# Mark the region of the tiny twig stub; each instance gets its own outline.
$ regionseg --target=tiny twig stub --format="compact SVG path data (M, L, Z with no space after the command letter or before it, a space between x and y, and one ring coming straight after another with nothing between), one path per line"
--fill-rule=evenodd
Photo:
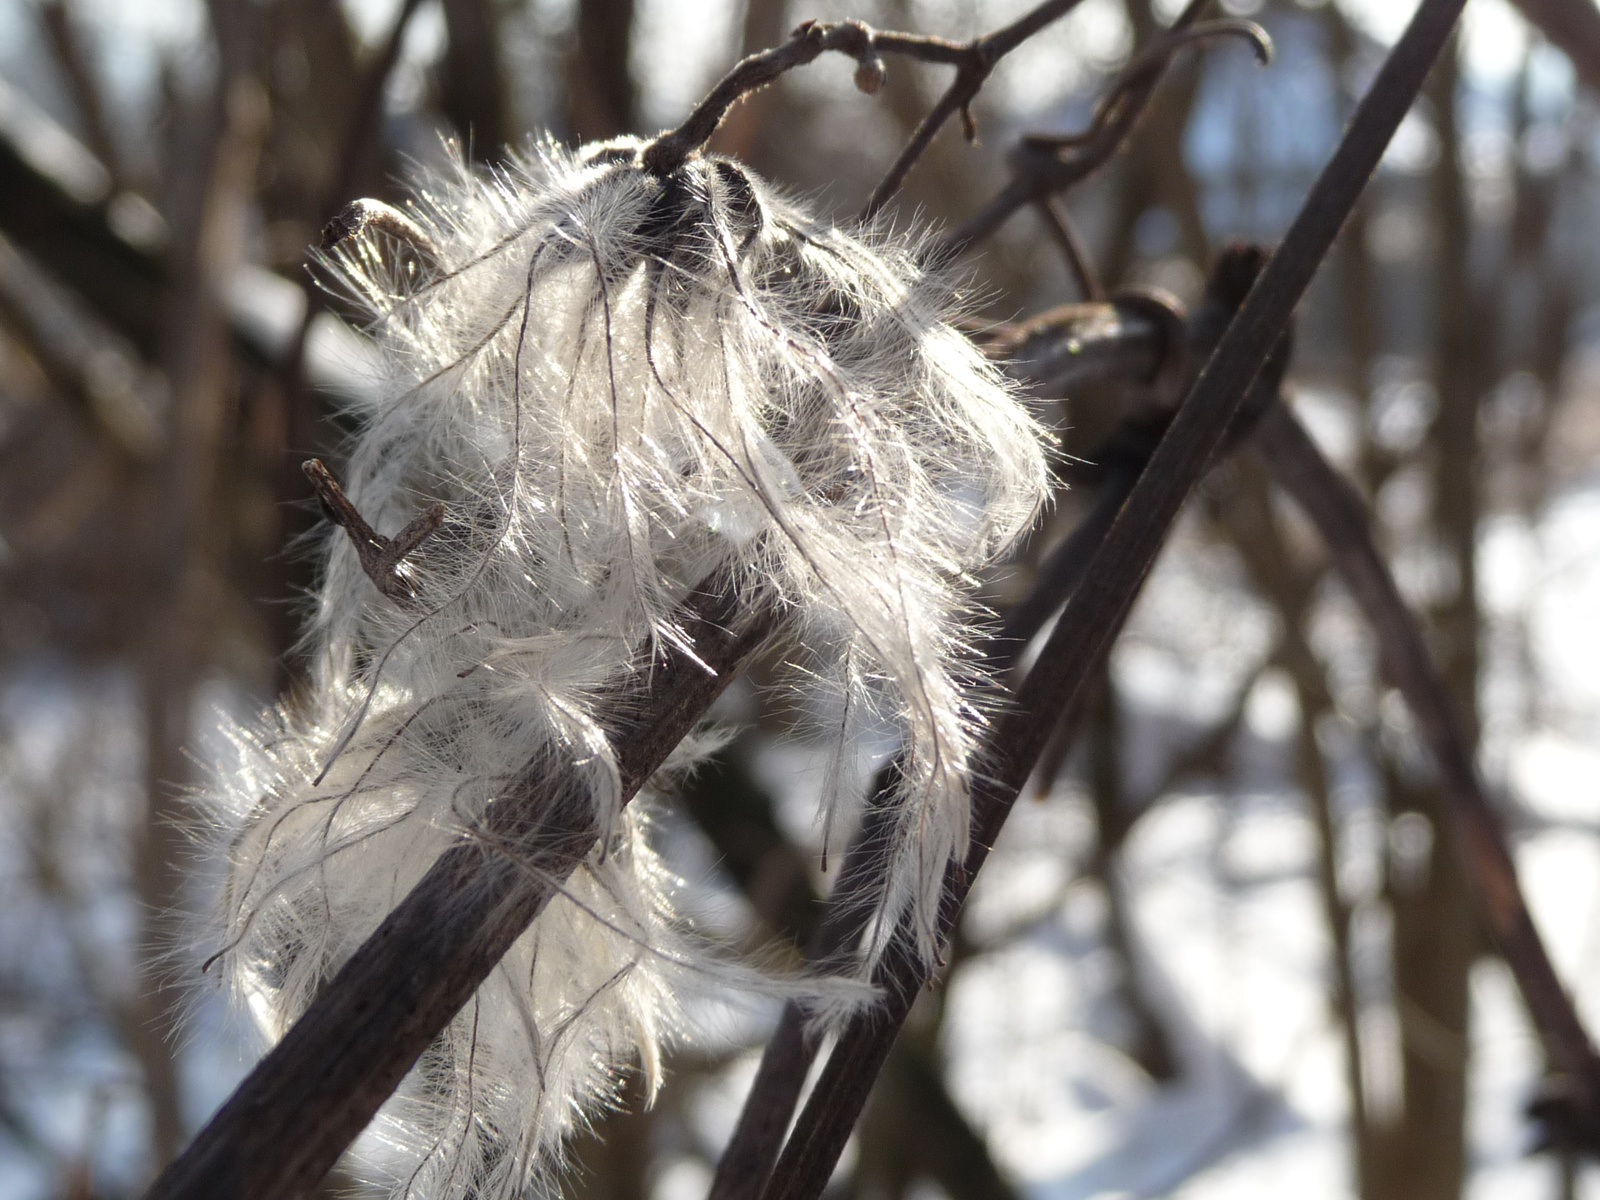
M411 609L417 607L418 597L412 582L402 570L405 559L442 525L446 511L442 504L433 504L416 516L392 538L377 533L349 500L337 480L319 459L310 459L302 465L328 518L345 530L357 554L363 570L380 592L402 608Z

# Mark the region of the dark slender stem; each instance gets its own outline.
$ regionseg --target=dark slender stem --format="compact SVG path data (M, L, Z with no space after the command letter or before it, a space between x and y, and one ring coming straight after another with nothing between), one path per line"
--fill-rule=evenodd
M1035 135L1024 138L1012 156L1013 178L996 197L949 235L941 249L951 257L993 232L1020 208L1080 183L1110 161L1127 141L1147 107L1163 75L1179 51L1188 46L1219 36L1241 37L1251 43L1263 65L1271 60L1271 42L1264 30L1252 22L1230 19L1196 23L1205 0L1192 0L1167 31L1142 50L1120 72L1097 105L1087 130L1066 136Z
M546 764L534 763L494 806L481 834L446 852L341 969L304 1014L147 1193L146 1200L289 1200L314 1186L388 1098L430 1042L443 1030L596 842L593 801L576 782L551 778ZM607 712L626 800L632 797L779 624L778 607L744 594L718 580L684 607L682 617L695 654L667 647L654 665L621 688ZM644 723L626 714L649 714Z
M767 1044L734 1131L719 1162L708 1200L757 1200L775 1164L806 1077L818 1051L817 1041L806 1034L806 1014L792 1001L784 1007L778 1025ZM846 853L823 916L806 947L806 959L813 964L826 964L855 944L871 916L875 882L882 878L885 851L891 846L896 812L892 801L899 788L900 762L894 757L875 776L859 828Z
M1026 597L1011 610L1001 628L979 649L978 658L997 677L1010 670L1020 653L1077 586L1155 444L1153 436L1140 452L1129 445L1148 427L1148 421L1129 420L1108 441L1112 458L1089 514L1046 556ZM708 1200L757 1200L772 1171L804 1082L819 1046L805 1034L805 1014L790 1002L769 1039L736 1126L721 1157ZM872 883L881 877L883 850L888 846L894 814L891 802L897 786L898 759L892 759L873 783L860 829L852 840L821 923L805 952L809 963L824 963L855 943L871 914Z
M939 928L949 935L971 883L1060 716L1080 706L1087 683L1108 651L1183 501L1223 441L1253 382L1286 331L1294 309L1370 177L1461 11L1465 0L1424 0L1386 61L1278 250L1263 271L1162 440L1018 694L1016 706L997 721L986 744L988 768L975 788L971 851L947 876ZM903 927L888 948L876 977L886 1001L847 1023L778 1163L766 1194L767 1200L815 1200L825 1185L912 1001L931 973L915 952L915 938Z
M1585 1124L1591 1144L1600 1134L1600 1059L1555 971L1525 903L1503 832L1479 777L1443 680L1434 666L1423 637L1372 540L1363 501L1329 463L1285 406L1277 402L1266 412L1255 435L1256 447L1278 485L1294 497L1317 527L1345 581L1376 632L1387 673L1404 696L1436 761L1456 842L1469 878L1474 881L1489 931L1514 974L1552 1066L1563 1076L1577 1103L1571 1116Z
M644 168L663 177L677 170L709 141L731 107L744 96L774 82L786 72L809 63L830 50L851 55L862 65L857 84L867 90L876 90L874 31L861 21L822 22L804 21L782 45L747 56L733 67L678 127L659 136L640 155Z
M963 57L956 61L957 75L934 107L924 118L871 195L859 218L864 221L871 219L901 187L907 175L951 116L960 111L968 141L975 138L976 130L969 108L999 60L1038 32L1076 7L1082 0L1048 0L1009 25L977 39L963 47Z
M1047 392L1065 379L1108 378L1127 382L1152 380L1185 359L1183 313L1153 297L1129 294L1115 303L1063 305L1022 323L989 328L980 338L986 352L1031 386ZM978 658L996 678L1007 674L1024 648L1071 595L1171 419L1171 410L1154 410L1128 415L1088 458L1099 478L1092 512L1043 560L1027 595L1008 614L1002 627L979 649ZM709 1200L756 1200L770 1175L818 1046L803 1037L803 1013L790 1004L767 1045L738 1122L721 1159ZM875 781L861 830L853 840L817 938L806 950L810 961L820 961L857 938L867 914L846 901L862 894L857 878L867 883L882 871L878 852L895 778L888 774ZM1239 287L1236 254L1220 261L1217 274L1227 295L1207 299L1235 311L1255 271Z
M1083 299L1087 301L1101 301L1107 297L1087 247L1079 235L1064 204L1059 196L1051 195L1035 202L1041 219L1060 249Z

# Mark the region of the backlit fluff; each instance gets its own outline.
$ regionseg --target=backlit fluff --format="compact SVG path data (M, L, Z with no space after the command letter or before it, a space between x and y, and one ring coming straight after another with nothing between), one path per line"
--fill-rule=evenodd
M218 970L268 1035L275 1038L444 848L476 822L497 785L534 762L583 778L606 836L403 1087L364 1152L401 1195L518 1196L540 1180L579 1112L613 1096L620 1073L637 1060L654 1082L659 1043L677 1024L677 979L705 958L672 917L669 880L649 846L640 805L623 809L612 751L596 715L605 694L663 643L682 644L672 613L693 585L720 570L780 596L804 710L822 714L842 754L863 728L889 723L902 733L906 765L872 953L889 923L910 914L929 953L943 868L968 842L968 781L978 719L960 689L969 572L1003 551L1032 519L1045 485L1040 431L945 317L951 293L902 240L852 235L815 220L728 159L698 156L664 179L640 167L637 143L617 142L571 154L548 146L489 180L461 170L423 190L413 212L432 244L421 260L373 230L345 244L333 262L335 282L366 310L385 370L378 399L363 412L345 473L348 497L376 530L391 534L435 501L445 504L445 524L403 563L408 603L379 594L340 531L331 532L314 628L314 692L305 710L266 733L239 733L245 763L218 803L230 857Z

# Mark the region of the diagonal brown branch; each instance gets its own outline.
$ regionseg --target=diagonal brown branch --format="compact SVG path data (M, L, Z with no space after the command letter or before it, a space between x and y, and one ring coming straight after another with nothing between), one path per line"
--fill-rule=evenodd
M1317 526L1340 572L1376 632L1387 672L1402 692L1437 763L1459 853L1476 888L1489 931L1514 974L1553 1068L1558 1072L1571 1102L1565 1111L1551 1116L1584 1144L1600 1144L1600 1059L1553 967L1525 903L1500 825L1477 773L1443 681L1434 666L1425 642L1371 538L1364 503L1327 461L1298 422L1280 402L1269 409L1256 432L1256 446L1278 485L1294 497Z
M1278 250L1271 259L1172 423L1017 696L1016 707L998 721L988 742L990 770L975 792L971 850L966 861L948 872L939 926L947 937L983 861L1053 728L1082 701L1086 684L1103 660L1181 504L1223 440L1255 377L1286 330L1293 310L1358 198L1458 17L1465 0L1424 0L1384 64ZM815 1200L825 1185L899 1028L932 969L914 954L915 939L904 929L892 941L875 979L885 991L885 1003L847 1023L790 1138L767 1190L767 1200Z
M447 851L354 955L277 1046L262 1060L186 1150L154 1184L145 1200L288 1200L316 1184L399 1084L428 1044L439 1034L593 846L598 834L591 800L580 786L549 780L547 772L534 765L493 807L482 834ZM682 623L695 653L671 648L620 688L607 712L626 800L634 795L749 659L779 629L779 607L716 578L682 608Z

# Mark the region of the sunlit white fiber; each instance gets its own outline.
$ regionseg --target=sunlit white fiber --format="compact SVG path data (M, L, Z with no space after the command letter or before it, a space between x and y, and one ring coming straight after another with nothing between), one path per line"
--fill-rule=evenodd
M437 501L446 520L401 567L411 599L396 603L373 587L342 532L331 532L314 626L314 690L304 710L267 733L239 734L245 764L217 803L232 865L223 901L220 970L238 999L275 1038L448 844L473 830L497 788L531 768L581 777L605 836L407 1082L366 1150L402 1195L517 1196L541 1180L579 1113L611 1098L631 1062L653 1079L661 1041L677 1027L679 982L699 971L737 972L705 954L671 913L669 880L648 844L646 805L623 808L613 751L598 715L606 695L664 644L685 644L672 614L695 584L718 572L781 598L795 665L791 682L822 702L842 751L858 729L887 722L901 730L906 755L876 928L910 915L929 954L943 869L968 841L968 788L978 716L962 692L970 571L1002 553L1034 516L1045 484L1040 431L946 318L951 292L902 238L844 232L816 220L727 159L698 157L663 179L640 167L637 143L619 142L571 154L548 146L490 179L460 171L423 189L412 213L432 243L420 255L371 230L339 252L334 281L367 311L386 375L351 445L347 495L374 528L390 534Z

